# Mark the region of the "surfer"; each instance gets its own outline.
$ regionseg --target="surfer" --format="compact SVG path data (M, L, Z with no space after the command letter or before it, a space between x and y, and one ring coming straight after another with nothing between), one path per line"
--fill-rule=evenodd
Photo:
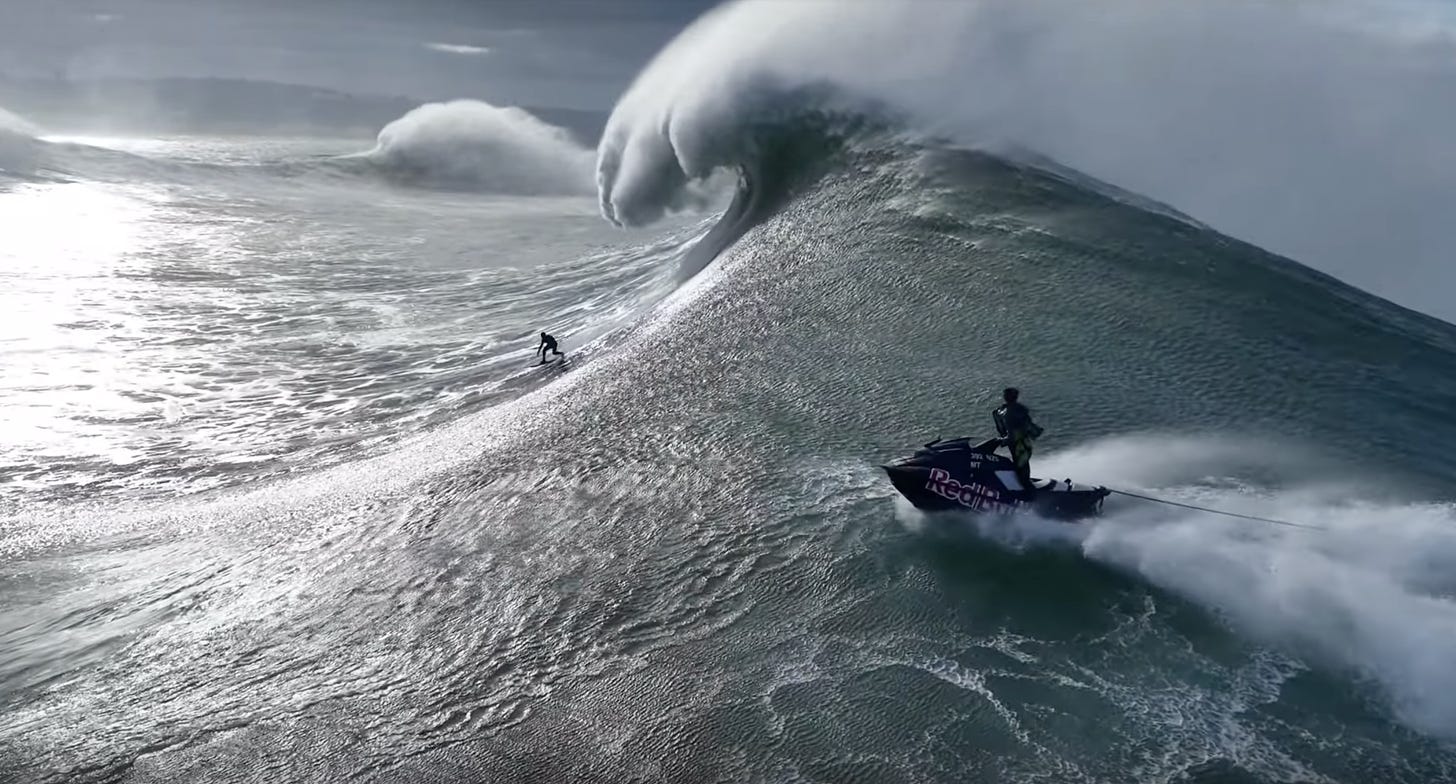
M1030 410L1019 402L1019 390L1013 387L1004 389L1003 395L1004 403L992 413L1001 444L1009 447L1018 479L1029 494L1034 491L1030 471L1030 460L1033 450L1033 442L1044 430L1033 422Z
M544 332L540 332L540 343L536 352L540 355L540 364L544 364L547 360L546 353L549 349L553 356L565 356L564 352L558 350L556 338Z

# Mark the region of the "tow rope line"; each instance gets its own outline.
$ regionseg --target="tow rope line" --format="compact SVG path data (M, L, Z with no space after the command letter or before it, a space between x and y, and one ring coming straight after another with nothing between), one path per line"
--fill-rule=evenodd
M1257 516L1236 513L1203 507L1142 495L1110 488L1109 492L1120 495L1145 501L1207 513L1309 530L1324 531L1329 530L1323 527Z

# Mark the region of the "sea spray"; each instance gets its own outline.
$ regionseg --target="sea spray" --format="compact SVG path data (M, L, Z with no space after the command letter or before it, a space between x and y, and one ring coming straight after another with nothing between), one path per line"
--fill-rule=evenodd
M1255 440L1152 435L1102 441L1041 461L1041 468L1110 484L1155 485L1161 495L1214 508L1257 513L1322 526L1320 531L1292 529L1131 501L1109 506L1108 516L1087 526L1080 545L1087 557L1132 573L1201 604L1247 634L1325 666L1347 670L1376 684L1400 718L1421 732L1456 739L1456 672L1448 662L1456 641L1456 506L1438 503L1364 500L1364 481L1352 477L1341 493L1328 463L1310 462L1301 477L1296 466L1302 450L1277 450ZM1236 476L1259 462L1284 482L1276 487L1241 486Z

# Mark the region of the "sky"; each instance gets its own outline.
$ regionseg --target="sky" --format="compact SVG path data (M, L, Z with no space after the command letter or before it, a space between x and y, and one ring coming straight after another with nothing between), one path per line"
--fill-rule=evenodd
M501 102L607 110L645 63L694 18L717 3L713 0L71 0L3 0L5 21L0 26L0 73L16 77L63 76L74 78L210 76L270 80L358 92L436 99L471 97Z

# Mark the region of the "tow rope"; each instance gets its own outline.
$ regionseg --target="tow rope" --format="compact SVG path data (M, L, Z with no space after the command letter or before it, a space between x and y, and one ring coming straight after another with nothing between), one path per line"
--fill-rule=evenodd
M1324 531L1329 530L1323 527L1258 516L1236 513L1192 505L1115 489L1108 489L1112 493L1145 501L1207 513L1309 530Z

